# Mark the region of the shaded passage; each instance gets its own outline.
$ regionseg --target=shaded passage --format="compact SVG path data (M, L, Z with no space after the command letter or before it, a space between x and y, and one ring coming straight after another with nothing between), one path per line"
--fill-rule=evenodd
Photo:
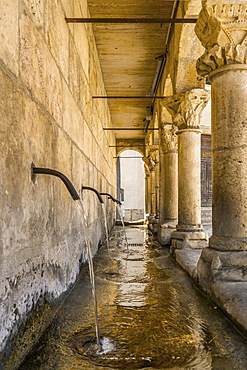
M234 327L212 302L207 299L193 284L189 277L177 266L169 256L169 251L162 248L148 236L143 228L126 228L129 247L129 252L126 248L124 231L119 227L115 227L110 239L110 260L106 248L102 248L94 259L100 332L103 345L100 352L95 345L94 312L88 270L85 266L75 287L61 308L57 316L33 351L19 369L24 370L71 369L173 369L196 369L243 370L247 368L247 341Z

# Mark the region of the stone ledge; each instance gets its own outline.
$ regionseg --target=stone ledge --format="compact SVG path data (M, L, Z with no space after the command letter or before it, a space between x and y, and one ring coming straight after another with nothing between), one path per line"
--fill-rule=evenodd
M202 249L188 250L178 250L178 249L174 251L175 258L178 264L196 281L197 281L197 264L201 254Z
M247 281L225 281L219 280L211 283L210 287L207 287L206 292L207 294L212 300L229 318L245 336L247 333ZM174 251L174 256L177 262L189 275L195 282L204 293L206 288L198 281L197 265L202 252L205 253L205 249L201 250L177 250ZM206 247L207 252L211 252Z
M213 299L226 314L242 332L247 333L247 282L221 282L213 283L212 287Z

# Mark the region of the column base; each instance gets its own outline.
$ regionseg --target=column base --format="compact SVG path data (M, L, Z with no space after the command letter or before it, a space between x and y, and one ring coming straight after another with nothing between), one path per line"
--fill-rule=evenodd
M222 251L210 248L207 248L202 251L202 253L198 262L198 282L202 289L212 295L212 287L215 283L220 282L247 282L247 251Z
M170 246L171 244L171 235L176 229L177 219L176 221L172 221L168 223L166 223L159 225L158 232L158 236L157 238L159 243L163 246Z
M200 249L208 247L208 238L207 233L201 230L197 230L199 231L174 231L171 236L172 245L171 248L171 254L173 254L176 249L188 250L193 249Z
M148 223L148 227L153 234L156 235L157 235L158 231L159 222L159 218L156 216L149 216Z

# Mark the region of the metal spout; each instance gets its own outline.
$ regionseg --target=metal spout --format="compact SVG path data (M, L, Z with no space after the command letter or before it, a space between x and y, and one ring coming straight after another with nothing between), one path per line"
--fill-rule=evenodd
M122 205L122 204L118 199L114 198L111 194L107 193L99 193L102 195L107 195L112 201L118 203L116 204Z
M101 203L103 204L104 202L99 192L95 189L91 187L82 185L81 190L89 190L95 192L95 193L97 196L100 202Z
M46 168L39 168L32 165L32 173L35 174L45 174L57 177L61 179L65 185L70 194L74 201L75 200L79 200L80 198L80 197L75 189L73 185L67 177L63 174L62 173L52 169Z

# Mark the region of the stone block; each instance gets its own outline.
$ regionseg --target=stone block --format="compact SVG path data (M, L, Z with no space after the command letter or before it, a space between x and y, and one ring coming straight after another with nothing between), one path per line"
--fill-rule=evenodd
M196 281L197 281L197 266L201 253L202 249L186 250L182 250L176 249L174 252L174 256L178 264Z
M0 49L0 57L3 61L7 68L11 70L15 75L18 75L19 59L19 46L18 29L18 25L19 5L17 1L2 0L0 3L0 15L1 13L0 22L0 43L2 46Z
M208 240L207 235L205 232L201 231L194 231L186 232L178 231L174 231L171 236L172 244L172 251L176 250L177 249L200 249L204 248L208 246Z
M209 248L202 251L201 257L198 264L198 275L201 282L202 280L202 284L206 284L207 281L207 286L209 286L216 281L243 282L247 281L247 251L220 251Z
M32 95L44 107L60 126L62 123L62 92L60 76L57 66L48 49L42 36L34 26L31 20L27 15L23 13L20 19L20 77Z
M163 224L161 225L159 225L158 232L158 240L160 244L165 246L170 246L171 244L171 237L172 233L176 230L176 226L175 225Z
M25 8L32 20L32 21L39 31L43 32L44 16L44 2L40 0L24 0Z
M85 150L85 146L84 129L84 121L80 111L75 101L68 88L66 83L64 81L63 86L63 127L65 131L73 142L83 151Z
M69 27L65 20L65 14L60 2L51 0L45 1L45 36L46 42L55 61L59 67L60 71L67 82L68 82L69 51Z
M78 54L80 58L80 62L85 74L85 75L88 80L89 72L89 53L90 53L89 49L88 34L88 29L92 26L90 25L84 24L76 25L75 23L73 33L74 37L74 41L76 48ZM87 3L81 2L76 2L78 1L74 2L75 6L74 10L75 16L76 17L87 17Z

